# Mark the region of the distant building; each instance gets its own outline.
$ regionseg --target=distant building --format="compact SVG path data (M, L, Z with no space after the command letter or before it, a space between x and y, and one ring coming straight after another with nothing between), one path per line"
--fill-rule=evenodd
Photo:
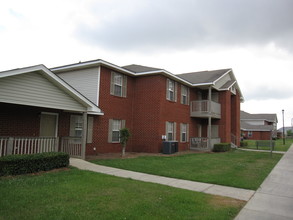
M269 140L271 136L271 134L273 138L277 138L277 122L278 124L277 114L251 114L244 111L241 111L240 115L241 123L241 132L242 138L246 139L257 140Z

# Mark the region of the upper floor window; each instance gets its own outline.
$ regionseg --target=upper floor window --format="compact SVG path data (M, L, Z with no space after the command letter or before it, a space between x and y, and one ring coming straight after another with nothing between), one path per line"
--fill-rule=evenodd
M111 95L119 96L122 97L126 97L127 80L127 76L114 72L112 72L111 75Z
M167 100L173 101L176 102L177 100L177 83L175 81L168 79L167 78L167 83L166 88L167 86L166 92L166 96Z
M183 104L188 105L189 103L189 88L183 85L181 85L181 104Z

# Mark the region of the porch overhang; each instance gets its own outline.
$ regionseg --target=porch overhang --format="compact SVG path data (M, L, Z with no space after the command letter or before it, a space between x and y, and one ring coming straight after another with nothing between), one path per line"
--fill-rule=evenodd
M24 105L38 107L48 108L62 110L72 112L85 112L92 115L102 115L104 114L101 109L89 100L43 65L35 66L0 72L0 102L4 103Z

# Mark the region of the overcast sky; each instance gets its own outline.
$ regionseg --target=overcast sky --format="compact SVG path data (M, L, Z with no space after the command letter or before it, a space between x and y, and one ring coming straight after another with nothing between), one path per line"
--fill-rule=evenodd
M122 0L0 0L0 71L40 64L43 64L49 68L89 60L102 59L120 66L131 64L137 64L161 68L176 74L196 71L232 68L245 98L245 102L241 106L242 110L252 113L277 113L279 121L278 127L282 127L282 109L285 109L285 126L291 126L291 118L293 118L293 0Z

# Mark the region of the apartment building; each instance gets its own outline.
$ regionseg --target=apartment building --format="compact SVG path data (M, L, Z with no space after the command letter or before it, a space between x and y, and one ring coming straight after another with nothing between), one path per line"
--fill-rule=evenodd
M36 151L52 148L68 152L73 156L83 157L100 153L121 152L121 146L119 140L119 129L127 127L132 134L127 146L127 151L158 153L162 151L162 141L178 141L178 150L182 151L190 149L205 150L211 150L214 143L227 142L238 145L240 140L240 103L244 99L232 69L196 72L175 75L163 69L136 65L130 65L122 67L103 60L93 60L49 69L42 65L1 72L0 77L0 139L2 143L0 150L1 155L9 153L22 153L29 150L31 143L35 143Z

